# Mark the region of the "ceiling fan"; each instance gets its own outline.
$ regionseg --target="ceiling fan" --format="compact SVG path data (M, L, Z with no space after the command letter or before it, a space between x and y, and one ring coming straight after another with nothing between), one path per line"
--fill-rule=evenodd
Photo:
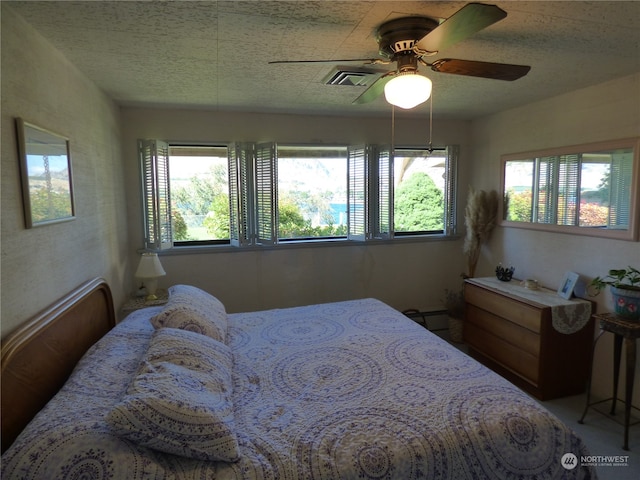
M369 103L377 98L384 92L388 102L403 108L412 108L428 99L431 92L431 81L417 72L420 64L429 67L436 72L510 81L517 80L529 72L530 66L445 58L429 63L424 57L434 56L450 46L461 41L506 17L507 13L497 6L479 3L469 3L441 23L429 17L416 16L397 18L384 23L378 27L376 34L380 55L385 58L377 58L314 60L289 60L268 62L272 64L355 62L363 62L369 64L385 64L396 63L396 69L384 74L372 84L352 103L357 104ZM396 87L398 92L404 99L395 99L392 87Z

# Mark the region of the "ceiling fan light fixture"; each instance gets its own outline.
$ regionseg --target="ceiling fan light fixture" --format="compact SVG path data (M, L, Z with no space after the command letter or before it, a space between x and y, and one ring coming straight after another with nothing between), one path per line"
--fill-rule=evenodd
M395 106L405 109L411 109L424 102L430 97L432 88L432 83L430 79L414 72L404 72L398 74L385 85L384 91L387 102Z

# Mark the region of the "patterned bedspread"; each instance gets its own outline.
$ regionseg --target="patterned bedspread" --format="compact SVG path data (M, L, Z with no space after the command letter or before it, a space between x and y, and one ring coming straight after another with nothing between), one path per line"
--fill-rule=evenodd
M233 463L204 461L160 453L114 435L104 420L107 412L122 398L148 346L153 330L148 319L160 310L154 307L133 313L89 351L63 389L34 420L2 458L2 479L321 479L402 479L595 478L595 472L588 467L564 468L560 462L563 454L587 455L585 447L574 433L535 401L497 375L378 300L366 299L338 303L229 315L228 343L233 353L233 409L241 459Z

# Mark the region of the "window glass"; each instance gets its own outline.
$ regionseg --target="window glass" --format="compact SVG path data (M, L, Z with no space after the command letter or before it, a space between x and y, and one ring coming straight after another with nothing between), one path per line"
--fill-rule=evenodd
M230 238L229 221L229 196L227 146L169 146L169 165L170 193L172 210L173 240L176 245L192 243L228 243Z
M591 155L583 157L581 172L581 193L579 226L605 227L608 222L608 194L605 187L609 177L609 168L610 164L607 158L599 158L600 156Z
M628 222L628 207L626 202L619 201L620 196L613 193L611 188L613 179L614 192L620 184L623 191L625 183L628 192L631 181L631 164L632 158L629 152L626 156L619 152L613 152L609 154L585 154L582 158L580 208L579 225L586 227L603 227L626 226ZM624 175L624 169L615 168L625 164L629 165L628 171ZM626 213L619 215L615 215L614 211ZM612 219L614 224L610 225Z
M431 153L425 149L396 149L394 153L394 229L396 235L409 234L443 232L445 215L446 157L445 152L437 150Z
M510 161L505 166L505 190L507 194L506 200L507 204L506 213L506 220L520 222L527 222L531 221L533 200L533 168L534 164L532 160L526 160L522 161Z
M323 147L289 146L277 145L277 178L278 236L279 240L288 240L345 237L347 232L347 147Z

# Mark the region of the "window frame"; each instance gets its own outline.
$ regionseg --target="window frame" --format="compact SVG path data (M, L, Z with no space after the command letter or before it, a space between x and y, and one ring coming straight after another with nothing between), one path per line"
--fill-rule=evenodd
M443 151L445 160L445 171L443 199L444 203L443 220L443 228L438 230L408 231L397 231L392 227L394 237L407 237L441 235L451 236L457 234L457 213L456 209L457 187L457 168L459 149L458 145L451 145L444 147L397 147L394 152L403 151L422 151L426 152L430 155L435 151ZM393 199L391 201L391 210L395 209L395 205ZM394 165L392 160L391 168L393 176ZM394 225L393 220L392 216L390 225Z
M167 162L170 162L171 154L171 149L177 149L220 148L220 149L224 148L227 152L227 163L228 165L229 148L227 144L217 143L196 144L192 143L176 142L166 142L168 146ZM187 247L210 246L228 246L231 242L230 238L228 239L189 240L172 240L172 246L180 248ZM170 175L168 175L168 181L170 187ZM170 167L167 172L170 172ZM169 199L172 197L169 194Z
M445 182L445 226L443 231L429 232L404 232L396 236L393 230L394 201L393 184L393 155L391 147L380 145L344 146L348 149L347 168L347 235L343 237L322 237L287 239L277 239L278 214L277 209L277 144L273 142L260 143L248 142L226 143L228 155L230 240L164 242L160 246L146 240L147 230L153 223L146 220L154 211L145 202L145 191L160 192L146 189L143 180L143 206L145 212L145 248L154 251L169 249L175 251L198 247L230 247L236 249L280 247L286 245L351 244L361 242L390 241L396 238L404 240L440 239L457 236L457 210L456 199L458 146L453 145L442 148L446 151ZM166 145L167 155L153 157L159 162L165 161L167 166L167 188L165 193L169 196L168 155L169 146L190 146L177 142L161 142L157 140L139 140L140 145L146 143ZM145 180L146 172L141 149L141 178ZM351 159L352 152L360 151L357 163ZM405 147L418 151L424 147ZM217 141L216 146L226 145ZM282 144L288 147L296 144ZM324 143L317 147L327 147Z
M348 152L349 148L347 145L333 144L306 144L288 143L278 144L274 143L274 157L276 176L273 182L278 189L279 180L277 172L279 161L282 157L279 154L281 146L282 151L291 150L305 150L321 152L322 151L344 149L345 156L344 160L347 173L345 180L347 187L347 195L345 198L348 206ZM313 243L330 241L333 242L347 240L349 234L342 235L310 237L280 237L278 229L280 224L278 206L280 201L279 194L277 190L274 196L276 209L276 228L274 233L277 244ZM311 157L319 158L322 157L326 158L326 153ZM293 158L286 155L285 158ZM301 157L305 159L310 157Z
M640 137L553 148L542 150L501 155L501 190L502 200L499 204L499 226L508 227L608 238L631 241L638 241L640 208L638 204L640 200ZM559 196L558 192L559 182L558 168L560 162L547 162L553 167L554 171L548 171L552 179L554 192L553 198L547 199L544 208L548 210L547 219L552 218L555 223L543 223L534 219L539 218L540 202L538 198L541 184L540 169L536 163L547 159L572 156L577 156L576 187L577 202L580 198L581 162L580 157L584 154L588 154L628 148L632 150L632 167L629 200L629 220L627 229L600 228L584 226L580 226L577 219L576 225L556 224L556 219ZM506 166L509 161L533 162L532 207L530 222L506 220L507 210Z

